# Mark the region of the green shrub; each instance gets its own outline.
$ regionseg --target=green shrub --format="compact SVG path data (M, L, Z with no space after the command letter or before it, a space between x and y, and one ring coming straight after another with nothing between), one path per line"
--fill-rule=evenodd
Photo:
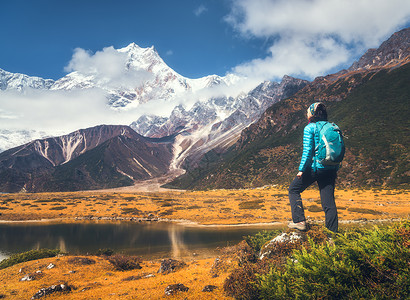
M251 235L244 237L245 240L253 250L257 252L261 249L263 245L275 237L280 234L281 230L276 230L268 231L264 230L264 231L258 233L254 235Z
M15 265L19 263L25 262L33 260L56 256L61 253L60 250L56 249L53 250L49 249L42 249L38 250L32 250L25 252L17 254L15 254L8 258L1 261L0 264L0 269L2 269Z
M114 250L113 250L109 248L105 248L103 249L99 249L96 253L97 256L110 256L114 254Z
M260 295L262 299L378 299L407 299L410 295L410 267L408 263L410 259L409 241L410 231L410 221L388 226L388 227L347 231L334 237L334 243L317 244L311 240L310 247L294 252L291 259L289 258L283 269L273 267L268 274L259 276Z

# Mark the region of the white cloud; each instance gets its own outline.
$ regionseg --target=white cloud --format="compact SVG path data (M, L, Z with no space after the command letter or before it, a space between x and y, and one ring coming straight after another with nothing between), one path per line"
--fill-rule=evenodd
M238 0L232 2L232 10L225 20L235 28L244 38L259 38L266 39L272 43L265 58L252 60L236 67L233 71L245 75L269 79L281 77L285 74L312 77L321 75L335 68L351 62L369 48L376 47L398 29L410 21L410 5L408 0L297 0L290 1L284 0Z
M196 16L198 17L207 11L208 9L202 4L194 10L195 17Z
M101 51L98 51L94 54L81 48L76 48L72 58L68 65L64 68L66 72L77 72L87 76L92 74L100 84L110 88L118 88L122 87L135 88L152 77L151 73L145 70L136 68L135 66L129 67L128 66L129 59L127 53L118 51L111 46L105 48Z
M28 130L43 131L50 135L68 133L81 128L85 128L103 124L116 124L129 125L135 118L136 111L124 111L114 110L107 105L106 95L103 91L95 89L89 89L87 90L59 91L49 91L27 90L24 94L14 91L0 91L0 130Z

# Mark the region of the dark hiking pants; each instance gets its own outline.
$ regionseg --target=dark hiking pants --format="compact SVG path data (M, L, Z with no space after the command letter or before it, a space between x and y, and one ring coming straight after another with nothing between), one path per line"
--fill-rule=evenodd
M319 187L322 207L325 213L325 226L330 230L337 233L338 227L338 219L337 210L334 197L335 184L336 174L336 170L322 170L320 169L315 172L308 168L303 174L301 178L295 177L289 188L289 197L293 222L297 223L305 220L304 208L302 202L301 193L308 187L316 181Z

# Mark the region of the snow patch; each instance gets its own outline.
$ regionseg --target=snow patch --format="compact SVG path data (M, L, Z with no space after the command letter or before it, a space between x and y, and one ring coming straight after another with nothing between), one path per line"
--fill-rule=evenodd
M135 158L132 159L151 177L153 177L151 173Z

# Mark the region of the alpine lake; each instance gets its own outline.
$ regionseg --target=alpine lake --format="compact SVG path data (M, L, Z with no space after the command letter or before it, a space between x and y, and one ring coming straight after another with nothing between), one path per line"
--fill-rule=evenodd
M233 245L241 241L244 236L251 235L266 229L272 229L275 225L255 226L216 226L208 227L189 226L168 222L153 222L149 223L127 222L109 222L89 221L80 223L42 222L26 222L0 223L0 261L14 254L40 248L58 249L65 253L76 254L94 254L101 249L110 249L117 253L140 256L147 259L178 257L215 255L218 248Z

